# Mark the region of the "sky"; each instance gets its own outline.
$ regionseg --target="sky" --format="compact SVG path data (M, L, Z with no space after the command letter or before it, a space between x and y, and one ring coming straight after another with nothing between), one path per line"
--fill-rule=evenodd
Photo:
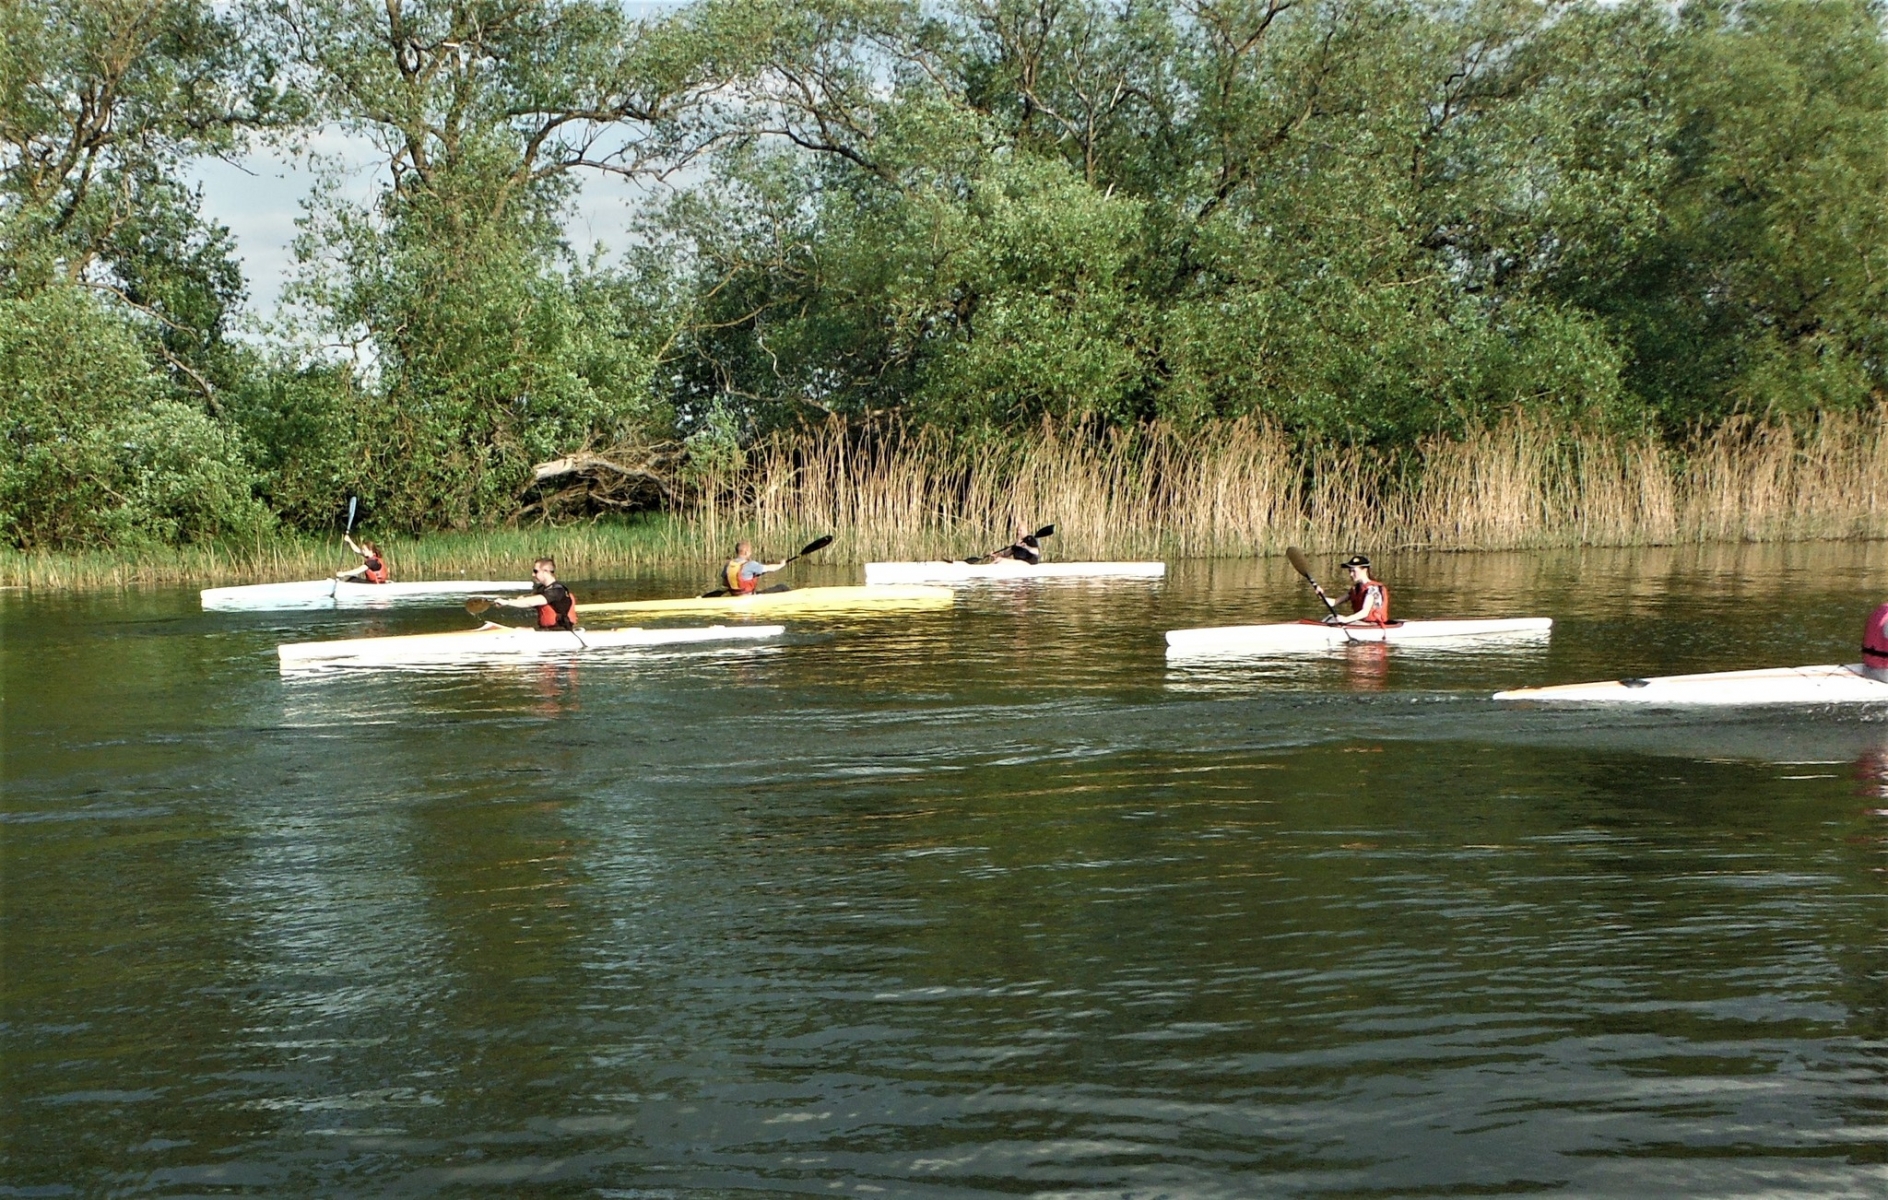
M201 188L203 216L228 227L235 240L248 289L246 312L252 318L267 319L273 314L282 290L296 270L292 247L303 205L318 179L308 160L272 150L258 150L231 163L210 158L196 163L189 177ZM583 252L600 243L612 253L625 245L638 208L647 201L647 191L613 177L586 177L565 229L573 246ZM311 139L308 149L342 169L346 197L367 202L387 180L375 150L368 142L325 132Z
M211 159L198 162L188 175L202 190L204 217L227 226L235 239L248 288L247 314L254 318L269 319L295 269L292 247L303 205L317 179L307 162L281 152L259 149L233 162ZM600 243L613 252L625 244L638 206L646 202L647 191L615 177L586 177L565 229L573 246L583 253ZM345 193L357 202L370 199L387 179L370 142L324 130L310 138L306 148L326 161L342 165L347 181ZM648 17L678 7L681 0L618 0L631 17Z

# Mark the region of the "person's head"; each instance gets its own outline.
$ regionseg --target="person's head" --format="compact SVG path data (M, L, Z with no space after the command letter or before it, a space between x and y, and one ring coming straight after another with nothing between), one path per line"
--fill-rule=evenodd
M742 560L751 558L753 553L753 547L751 542L743 540L737 543L735 550L735 558Z
M555 579L556 567L553 557L541 557L535 560L532 573L535 580L542 582L548 582Z
M359 544L362 550L370 556L380 557L380 550L376 543L363 538Z
M1370 561L1367 556L1357 554L1340 564L1354 582L1366 582L1370 577Z

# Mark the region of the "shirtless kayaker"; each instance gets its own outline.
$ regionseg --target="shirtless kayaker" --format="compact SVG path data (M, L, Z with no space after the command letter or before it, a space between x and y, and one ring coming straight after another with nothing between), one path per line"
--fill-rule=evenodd
M344 542L348 548L362 558L362 564L355 568L336 572L335 579L372 584L383 584L389 581L390 573L377 546L369 540L358 544L348 535L344 533Z
M1873 679L1888 682L1888 603L1884 603L1870 614L1865 625L1862 646L1862 661L1863 673Z
M734 557L727 561L722 571L723 586L731 593L744 595L756 593L763 574L779 571L784 568L790 559L771 564L754 561L752 542L742 541L737 544Z
M1339 565L1350 576L1352 587L1342 602L1348 604L1352 611L1349 616L1333 616L1332 621L1338 624L1359 624L1386 625L1390 623L1390 597L1387 585L1370 577L1370 559L1358 553ZM1313 580L1320 597L1331 603L1329 598Z
M530 592L518 597L493 597L491 603L499 606L537 609L537 628L544 630L575 630L577 611L574 597L567 587L557 580L554 559L547 557L535 559L533 571L534 586Z

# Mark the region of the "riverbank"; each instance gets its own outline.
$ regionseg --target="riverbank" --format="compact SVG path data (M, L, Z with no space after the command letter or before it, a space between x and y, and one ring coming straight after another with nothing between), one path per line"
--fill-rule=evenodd
M690 524L671 516L653 514L624 521L429 534L422 537L391 536L379 540L399 579L528 578L533 558L547 554L557 559L562 573L571 578L608 576L642 565L687 561L700 553ZM190 584L205 586L321 578L356 561L335 536L294 534L248 546L155 547L129 551L0 553L0 585L18 588L110 588L144 584Z
M1019 525L1057 524L1050 554L1059 559L1228 558L1277 555L1289 544L1324 550L1491 550L1888 538L1888 414L1827 415L1803 426L1743 420L1677 446L1656 437L1564 428L1539 420L1513 420L1459 439L1435 437L1401 458L1339 445L1305 447L1264 422L1247 419L1187 430L1159 422L1097 436L1084 428L1046 424L1031 439L1010 443L965 443L929 429L900 436L865 435L838 422L761 442L715 476L690 480L687 503L674 512L598 522L386 538L385 548L400 578L524 577L534 556L550 553L568 578L606 577L655 563L713 563L743 536L759 542L765 555L786 554L820 533L836 535L822 559L831 562L958 557L986 552ZM332 535L288 535L249 547L214 546L72 553L0 553L0 584L16 587L112 587L143 583L241 583L320 577L352 561Z

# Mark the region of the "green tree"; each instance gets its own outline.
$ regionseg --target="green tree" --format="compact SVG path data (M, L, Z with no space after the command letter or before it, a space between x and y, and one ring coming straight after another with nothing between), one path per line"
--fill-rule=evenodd
M688 139L679 119L703 85L685 45L603 3L563 2L524 5L433 0L393 4L360 0L282 0L266 4L276 46L329 123L370 140L383 154L388 183L370 208L352 207L330 193L310 212L298 250L307 269L293 296L318 315L327 336L365 341L378 379L347 394L367 410L348 422L360 435L348 445L350 473L329 472L338 486L358 488L380 521L416 528L489 522L512 514L535 461L664 420L648 386L653 364L649 331L628 327L607 277L573 259L560 230L580 173L638 179L686 156Z

